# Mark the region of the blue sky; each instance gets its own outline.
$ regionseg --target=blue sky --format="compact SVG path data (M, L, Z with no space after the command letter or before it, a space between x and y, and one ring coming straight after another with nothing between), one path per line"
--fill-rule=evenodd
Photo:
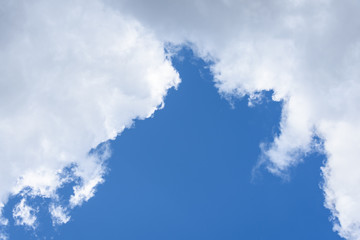
M358 31L360 2L351 0L295 0L289 1L265 0L171 0L79 0L45 1L2 0L0 7L0 240L23 239L100 239L333 239L360 240L360 147L360 67L360 35Z
M233 99L233 106L225 99L220 96L213 84L213 78L208 69L209 65L197 57L186 47L172 60L173 64L180 74L182 82L177 91L172 89L166 98L164 109L157 111L152 118L142 121L136 121L132 128L124 131L115 141L111 141L112 157L106 161L109 171L105 178L106 182L98 187L96 196L82 206L74 210L70 222L54 229L49 223L49 215L40 207L40 216L43 220L35 231L18 226L9 227L10 239L118 239L135 240L202 239L340 239L332 229L328 210L323 207L324 196L318 185L322 180L319 171L325 156L317 154L310 155L298 167L291 169L289 181L268 173L263 167L258 170L256 176L252 178L252 171L261 152L258 145L262 142L271 142L274 134L278 132L281 110L281 103L272 101L268 92L260 105L249 108L246 99ZM38 199L36 204L41 206L42 200Z

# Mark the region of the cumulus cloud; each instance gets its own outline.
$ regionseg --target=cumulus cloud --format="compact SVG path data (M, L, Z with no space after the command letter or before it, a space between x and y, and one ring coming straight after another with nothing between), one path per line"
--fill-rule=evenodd
M30 2L22 0L3 0L0 5L0 162L0 206L6 203L10 196L19 195L23 198L14 208L13 215L18 225L36 226L36 209L26 204L25 198L42 197L48 198L53 204L49 208L54 223L65 223L69 221L68 210L81 204L94 195L96 185L104 181L103 177L106 171L104 161L109 157L110 151L104 142L114 138L126 128L131 126L134 119L144 119L151 116L155 111L163 106L163 101L168 89L177 86L180 80L170 61L164 51L163 43L137 21L105 5L99 0L54 1L40 0ZM71 182L75 183L71 199L60 200L58 189ZM6 224L7 220L0 218L2 225Z
M50 1L40 0L30 3L23 0L4 0L0 6L0 117L0 202L5 205L10 195L39 196L53 199L54 203L49 209L55 222L67 222L67 210L79 205L94 195L96 185L104 181L104 161L110 154L106 144L95 151L88 152L109 139L114 139L123 129L132 125L133 119L143 119L152 115L155 110L162 106L167 90L179 83L179 78L163 51L163 42L178 44L189 43L200 57L213 61L212 71L220 93L227 96L249 96L252 104L262 90L274 90L274 101L284 101L281 123L281 134L262 151L266 165L272 173L281 175L304 158L310 151L319 150L326 152L327 160L323 168L325 204L331 211L334 218L334 229L347 239L360 239L360 192L357 187L360 182L359 168L360 118L357 105L360 99L360 41L358 12L360 3L352 0L339 1L331 0L252 1L218 0L149 1L139 0L102 0ZM67 206L58 205L58 189L68 182L75 182L74 192ZM316 135L325 141L321 149L313 140ZM15 209L29 209L22 199Z
M360 100L360 35L358 31L360 24L358 13L360 9L360 3L352 0L340 1L331 0L253 1L218 0L214 1L197 0L171 1L124 0L120 1L104 0L111 6L126 10L127 15L136 18L163 40L179 44L189 42L198 55L213 62L212 71L220 93L227 96L248 96L252 99L263 90L274 90L274 101L284 101L280 127L281 133L273 142L263 149L263 158L268 169L275 174L284 175L290 166L294 166L311 151L324 151L327 156L327 161L322 169L324 178L325 206L330 209L334 218L334 228L343 237L349 239L360 239L360 191L358 187L360 180L359 168L360 118L358 107ZM323 148L313 141L316 135L324 140Z

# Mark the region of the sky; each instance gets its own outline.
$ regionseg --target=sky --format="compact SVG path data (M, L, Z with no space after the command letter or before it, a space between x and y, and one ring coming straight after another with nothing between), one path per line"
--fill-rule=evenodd
M0 5L0 142L0 239L70 239L77 238L100 239L360 239L360 193L357 187L360 182L359 168L360 118L357 105L360 87L358 18L359 2L348 0L341 3L332 0L260 1L205 0L189 1L66 0L61 2L38 0L33 2L4 0Z
M182 82L178 90L171 90L166 99L166 106L151 118L144 121L136 121L133 127L124 131L117 139L111 142L112 156L107 161L109 171L105 177L106 182L99 186L95 197L81 207L73 211L71 221L55 229L40 222L36 230L28 229L18 226L8 229L12 239L41 239L45 237L56 239L222 239L340 239L332 229L328 210L323 207L324 198L319 186L320 178L320 168L325 157L318 154L311 155L297 168L292 170L290 180L284 180L270 174L264 169L257 170L256 174L252 174L260 154L259 141L271 141L274 132L278 132L282 104L271 102L271 93L256 107L248 108L246 100L234 100L233 106L218 94L208 68L209 64L195 57L189 49L184 49L173 59L173 64L180 74ZM39 213L45 221L50 219L45 209L40 207ZM5 214L11 218L11 206Z

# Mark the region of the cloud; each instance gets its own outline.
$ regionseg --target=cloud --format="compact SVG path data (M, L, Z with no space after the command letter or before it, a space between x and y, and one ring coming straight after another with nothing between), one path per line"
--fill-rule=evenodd
M29 227L35 228L37 217L36 219L35 213L36 215L37 210L33 208L26 204L26 201L24 197L15 207L13 210L13 216L15 220L15 224L18 225L23 225Z
M89 0L63 1L59 2L40 0L33 2L4 0L0 6L0 150L0 203L5 204L10 196L20 194L23 198L39 196L53 199L49 209L55 222L66 222L68 210L83 203L93 196L97 185L104 181L103 176L106 171L104 162L110 153L106 145L98 145L114 138L126 128L131 126L134 119L146 119L162 106L167 90L179 83L179 79L163 49L163 42L181 44L189 42L199 56L214 62L212 70L219 92L226 96L249 97L253 105L262 90L274 90L273 100L284 101L281 123L281 134L262 151L268 169L275 174L281 175L312 151L324 151L328 158L323 168L325 204L331 211L334 218L334 228L343 238L360 240L360 192L357 187L360 182L359 168L360 116L357 105L360 100L359 62L360 58L360 36L357 32L360 22L357 17L360 3L350 0L340 2L335 0L249 1L221 0L215 1L195 0L171 1ZM75 182L74 192L66 206L59 205L58 189L70 182ZM21 220L29 206L22 199L16 208L19 213L16 218ZM324 138L324 145L320 148L313 136Z
M107 4L118 9L125 9L128 16L136 17L145 27L153 30L160 39L178 44L189 42L199 56L213 61L212 71L220 93L226 96L236 96L241 97L248 95L252 99L263 90L274 90L273 100L277 101L282 100L284 104L280 126L281 134L262 151L268 169L275 174L282 175L291 167L297 164L311 151L324 151L327 156L327 161L322 169L324 181L325 206L331 210L334 221L334 228L343 237L349 239L360 239L360 175L357 171L360 167L360 116L358 104L360 100L360 35L358 31L360 24L358 13L360 9L360 3L356 1L317 0L265 1L260 0L250 1L221 0L215 1L196 0L172 1L148 1L142 0L134 1L126 0L118 1L106 0ZM324 141L322 148L314 139L315 135L321 137Z
M13 1L5 0L0 3L0 104L0 205L6 204L10 196L19 195L23 198L14 208L13 215L18 225L36 226L36 210L25 203L25 198L43 197L52 200L49 209L55 224L69 221L68 210L80 205L94 195L96 185L104 181L103 177L106 172L104 161L109 157L110 151L104 142L114 138L126 128L132 126L134 119L144 119L150 117L157 109L161 108L168 89L177 86L180 80L164 51L163 43L134 19L110 8L98 0L54 1L39 0L32 2L20 0ZM59 194L59 189L70 183L75 184L71 198L63 200ZM1 218L4 226L7 222Z
M67 215L66 210L65 208L64 208L60 205L51 204L49 207L49 211L52 217L53 223L53 225L59 225L67 223L70 219L70 216Z

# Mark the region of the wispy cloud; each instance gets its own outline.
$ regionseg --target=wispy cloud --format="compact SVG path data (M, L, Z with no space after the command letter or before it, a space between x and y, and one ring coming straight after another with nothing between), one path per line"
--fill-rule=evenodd
M49 211L52 217L53 225L59 225L67 223L70 219L70 217L67 212L67 209L64 207L63 207L60 205L51 204L49 207Z
M36 215L37 210L33 208L27 204L25 198L24 198L14 207L13 212L13 216L15 220L15 224L18 225L23 225L28 227L35 228L36 226L36 221L37 219L35 213Z

